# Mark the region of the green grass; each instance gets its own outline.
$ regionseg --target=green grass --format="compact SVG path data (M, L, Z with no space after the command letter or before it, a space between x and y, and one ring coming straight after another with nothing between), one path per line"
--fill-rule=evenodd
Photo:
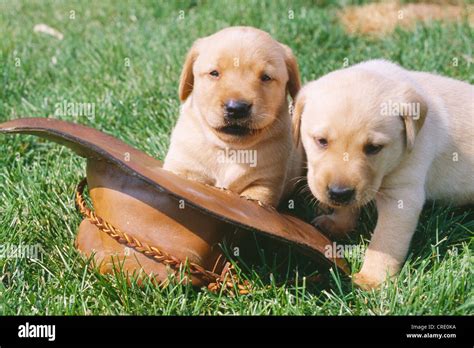
M474 83L474 74L466 59L473 56L473 30L465 23L419 26L412 32L400 30L382 39L348 37L338 23L335 14L345 1L292 1L290 5L281 1L134 1L58 2L0 1L0 121L21 117L54 115L56 102L95 103L95 118L65 116L61 118L101 129L162 160L167 149L170 132L178 114L177 86L181 63L187 50L195 39L231 25L252 25L268 31L277 39L291 46L298 57L303 80L308 81L341 67L347 57L350 65L371 58L382 57L396 61L408 68L435 72ZM421 314L474 314L472 237L474 229L474 215L472 208L459 209L428 203L422 215L407 262L399 278L378 291L366 292L353 288L351 283L331 272L327 286L314 286L303 283L300 277L309 269L305 261L300 262L298 280L282 284L269 276L275 269L263 262L252 271L242 271L242 276L250 279L255 289L250 295L231 297L177 284L161 289L151 285L127 287L122 275L104 276L88 268L88 261L83 259L74 248L73 241L81 217L74 207L73 192L85 169L85 161L63 147L34 137L20 136L0 136L0 245L42 245L41 259L0 258L0 314L290 314L322 315ZM62 41L33 32L33 25L44 22L65 34ZM362 233L374 227L375 213L367 208L359 226ZM360 258L350 258L352 270L357 270L361 263ZM279 277L294 276L294 267L290 265ZM295 20L288 20L288 9L295 10ZM354 242L366 246L367 238L359 238ZM178 20L180 10L184 10L185 18ZM72 9L76 19L70 19Z

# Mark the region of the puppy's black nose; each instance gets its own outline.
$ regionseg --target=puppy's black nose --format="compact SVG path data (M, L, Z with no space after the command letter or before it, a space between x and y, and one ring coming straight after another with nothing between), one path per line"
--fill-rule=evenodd
M225 103L224 107L225 111L225 117L229 118L230 119L238 119L246 117L248 117L250 113L251 106L252 105L248 103L243 101L235 100L230 100Z
M328 195L331 200L337 203L343 204L347 204L348 203L354 198L355 194L355 189L348 187L339 186L335 185L336 186L329 186L328 189Z

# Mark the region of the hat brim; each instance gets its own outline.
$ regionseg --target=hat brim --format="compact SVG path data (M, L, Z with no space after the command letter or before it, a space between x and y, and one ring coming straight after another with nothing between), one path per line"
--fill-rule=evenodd
M269 207L262 206L253 201L243 198L236 194L196 182L188 180L163 169L160 161L136 149L114 137L92 128L69 122L48 118L24 118L10 121L0 124L0 133L24 133L39 136L67 146L81 156L87 158L101 159L112 163L127 174L132 175L145 182L159 192L165 192L175 199L184 201L203 213L245 230L258 232L281 241L297 246L308 255L327 267L335 266L345 274L349 273L349 268L345 259L326 256L327 247L332 245L332 241L311 225L295 217L281 213Z

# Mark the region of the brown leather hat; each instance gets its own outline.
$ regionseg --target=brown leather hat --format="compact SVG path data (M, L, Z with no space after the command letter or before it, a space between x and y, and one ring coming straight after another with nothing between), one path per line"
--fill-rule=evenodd
M170 272L175 273L183 266L187 266L192 284L199 286L211 283L225 270L226 261L219 243L233 234L235 230L254 231L293 245L314 259L323 268L335 266L344 273L349 272L346 260L339 258L326 258L325 247L331 245L331 241L312 226L295 217L280 213L255 201L246 199L234 193L185 179L163 169L161 162L111 136L94 129L73 123L47 118L24 118L0 124L0 133L23 133L36 135L65 145L87 159L87 182L94 211L89 209L82 196L85 182L78 186L77 200L80 210L86 217L80 225L76 241L77 248L87 256L93 256L102 273L113 272L117 266L130 274L141 271L159 281L167 279Z

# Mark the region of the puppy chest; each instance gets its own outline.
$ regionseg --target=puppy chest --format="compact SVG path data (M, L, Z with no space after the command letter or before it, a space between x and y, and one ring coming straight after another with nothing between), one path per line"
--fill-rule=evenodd
M215 179L216 179L216 186L226 188L238 193L239 193L249 184L252 179L251 171L243 165L237 164L228 164L226 165L220 165L216 168L218 168Z

